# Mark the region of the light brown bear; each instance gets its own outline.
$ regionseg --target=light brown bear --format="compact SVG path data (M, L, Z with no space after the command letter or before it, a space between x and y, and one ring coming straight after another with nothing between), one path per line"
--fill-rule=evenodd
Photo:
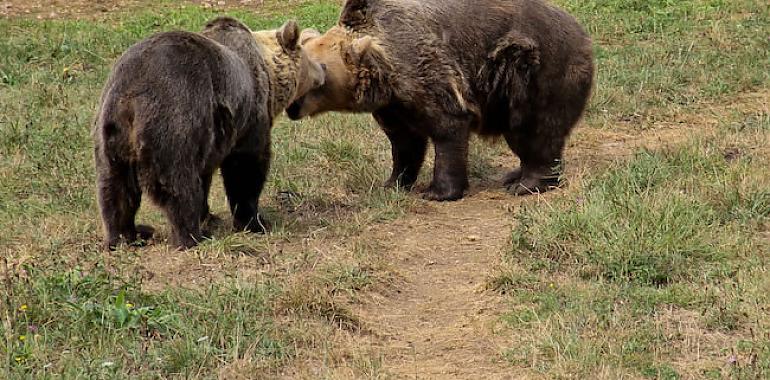
M433 180L424 195L431 200L455 200L461 198L468 186L467 171L468 139L471 132L489 136L503 136L512 150L521 160L521 167L511 172L504 181L513 194L525 194L545 191L560 183L562 153L567 137L582 115L591 91L594 71L591 40L572 16L542 0L347 0L338 24L321 36L313 31L303 32L302 42L310 57L327 67L326 84L298 99L286 112L295 119L328 111L371 112L390 140L392 146L393 172L386 184L412 188L422 165L429 139L435 146L435 164Z
M324 77L322 67L310 61L298 42L299 30L295 22L288 22L279 30L253 33L242 23L226 16L209 21L202 33L176 32L160 33L133 45L118 59L105 86L93 131L99 205L105 233L104 246L110 249L123 242L130 243L139 238L148 239L153 228L134 225L143 191L164 211L172 226L170 244L184 248L194 246L202 238L201 223L209 217L208 194L214 172L220 167L235 229L263 233L266 223L258 212L259 197L267 176L270 162L270 132L273 121L294 99L323 84Z

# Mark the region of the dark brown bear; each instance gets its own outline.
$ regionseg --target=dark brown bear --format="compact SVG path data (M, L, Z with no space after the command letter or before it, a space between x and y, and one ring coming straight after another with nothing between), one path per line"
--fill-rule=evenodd
M136 228L134 220L144 191L164 211L172 226L171 244L184 248L193 246L202 238L201 223L209 216L208 195L213 173L220 167L236 230L263 232L265 223L258 213L258 200L267 175L270 159L270 132L273 120L291 101L323 83L323 71L319 65L310 61L298 43L299 31L295 22L288 22L280 30L253 33L236 19L222 17L209 22L202 33L174 32L157 34L132 46L116 63L105 87L93 131L99 204L105 231L104 245L110 249L121 243L148 238L152 231L149 227Z
M489 136L503 135L509 146L521 159L521 167L506 176L505 183L514 195L541 192L559 184L562 154L567 137L580 118L590 95L593 77L592 42L573 16L541 0L347 0L338 25L320 36L314 31L303 31L302 42L310 58L328 67L325 85L297 100L287 111L295 119L328 111L371 112L392 143L393 172L386 184L410 188L417 178L430 139L436 148L433 180L424 197L434 200L455 200L461 198L468 186L467 173L468 138L471 132Z

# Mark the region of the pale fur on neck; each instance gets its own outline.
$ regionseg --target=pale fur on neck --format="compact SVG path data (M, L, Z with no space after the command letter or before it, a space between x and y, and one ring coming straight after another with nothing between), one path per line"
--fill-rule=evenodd
M277 41L277 30L253 32L254 37L260 49L260 53L268 67L268 75L270 83L270 111L272 116L276 117L282 113L289 105L296 95L298 84L298 71L299 67L298 56L293 57L284 50Z

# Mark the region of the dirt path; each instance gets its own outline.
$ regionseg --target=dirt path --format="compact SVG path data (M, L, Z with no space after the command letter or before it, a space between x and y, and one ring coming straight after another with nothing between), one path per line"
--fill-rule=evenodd
M456 203L436 204L429 213L410 216L391 225L382 238L389 243L389 253L404 282L397 293L385 295L378 294L363 303L357 312L375 334L381 337L380 347L383 357L384 370L398 378L428 379L471 378L484 374L489 379L509 379L511 372L500 355L506 345L501 336L494 333L503 309L503 298L485 289L486 281L501 257L500 252L507 246L512 224L512 214L508 211L516 201L506 198L502 191L483 191Z

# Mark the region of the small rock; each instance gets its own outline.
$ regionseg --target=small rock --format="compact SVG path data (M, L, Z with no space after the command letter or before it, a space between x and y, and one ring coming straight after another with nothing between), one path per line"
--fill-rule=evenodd
M728 162L732 162L741 157L742 153L740 149L738 148L728 148L724 150L723 155L724 159Z

